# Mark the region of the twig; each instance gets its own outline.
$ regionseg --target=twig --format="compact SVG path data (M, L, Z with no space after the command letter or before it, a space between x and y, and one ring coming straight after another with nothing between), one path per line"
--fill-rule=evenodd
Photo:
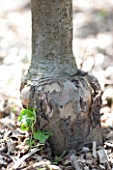
M100 164L107 164L107 170L112 170L109 163L107 155L104 149L105 148L100 148L97 152Z
M79 166L76 155L75 156L75 151L71 150L73 151L70 151L70 159L71 163L75 170L81 170L80 166Z
M13 169L15 169L19 167L20 165L21 164L29 157L34 154L41 149L37 148L33 148L35 149L30 150L30 152L29 152L25 155L16 161L13 167Z
M96 141L93 141L93 148L92 149L93 153L93 157L96 159L97 159L97 155L96 148Z

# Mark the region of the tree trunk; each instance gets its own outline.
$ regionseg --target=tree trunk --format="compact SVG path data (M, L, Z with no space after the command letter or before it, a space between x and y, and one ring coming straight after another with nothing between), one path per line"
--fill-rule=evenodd
M55 1L56 0L49 1L51 0L31 0L32 6L32 61L31 65L29 69L29 73L30 80L35 80L46 77L51 77L68 75L72 76L77 73L77 68L76 64L75 59L73 56L72 49L72 8L71 1L69 0L62 0L64 1L59 0Z
M71 0L50 0L31 0L32 8L32 55L31 64L29 68L28 72L23 79L21 86L21 94L22 102L25 107L29 106L37 109L37 128L53 132L53 136L49 140L51 146L54 153L59 155L65 150L69 151L71 149L80 150L84 145L91 144L94 140L98 144L102 144L102 137L101 132L99 110L101 106L101 97L100 88L97 81L94 77L87 74L77 69L76 62L72 50L72 4Z

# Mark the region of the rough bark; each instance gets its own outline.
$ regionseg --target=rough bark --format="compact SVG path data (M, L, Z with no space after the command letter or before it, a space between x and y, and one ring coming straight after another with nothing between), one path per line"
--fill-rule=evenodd
M102 138L100 122L99 110L101 106L101 97L100 88L96 79L83 72L78 70L76 64L72 51L72 5L70 0L56 0L58 1L52 0L32 0L32 43L32 58L30 67L27 74L24 78L21 87L21 94L22 102L25 107L29 106L37 109L37 128L53 132L53 136L49 140L51 146L54 153L59 155L65 150L69 151L71 149L79 150L85 145L90 144L94 141L96 141L98 145L102 143Z
M26 107L31 107L36 108L37 112L37 128L53 132L53 136L49 140L53 152L58 155L62 154L64 150L68 151L74 148L76 151L80 150L83 146L87 145L91 145L93 141L96 141L98 146L102 144L102 138L100 122L100 117L99 112L101 105L101 94L97 80L95 78L88 75L79 75L80 71L76 76L72 78L63 79L54 79L49 82L43 82L43 84L31 85L25 85L21 93L23 104Z

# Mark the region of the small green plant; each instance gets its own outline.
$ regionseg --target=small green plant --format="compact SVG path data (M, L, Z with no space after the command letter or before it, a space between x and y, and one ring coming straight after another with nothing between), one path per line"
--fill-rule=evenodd
M51 132L48 132L40 130L35 131L36 115L36 110L32 108L27 108L29 109L22 109L18 118L18 120L21 124L20 126L21 130L26 131L30 132L29 133L29 138L25 141L29 144L30 148L34 145L36 145L36 140L37 140L42 144L44 144L49 137L53 135L52 134Z
M66 153L66 152L65 150L62 154L62 155L59 156L55 155L54 165L55 164L57 164L62 161L64 156Z

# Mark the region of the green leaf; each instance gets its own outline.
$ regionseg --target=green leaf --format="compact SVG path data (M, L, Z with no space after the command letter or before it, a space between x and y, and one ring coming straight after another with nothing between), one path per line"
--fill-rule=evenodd
M18 121L21 122L22 120L22 116L21 114L18 118Z
M21 113L20 111L20 116L18 117L18 121L22 123L23 124L28 124L26 125L30 127L35 124L36 120L36 114L35 109L29 109L31 110L27 109L22 109Z
M22 112L21 110L20 115L26 115L28 117L34 117L34 112L32 110L26 109L22 109Z
M47 132L40 130L38 130L35 132L34 132L33 136L34 134L34 139L37 139L41 142L39 143L43 143L44 144L49 137L53 135L52 134L51 132Z
M26 124L21 124L21 130L26 131L30 130L29 129L28 125Z

